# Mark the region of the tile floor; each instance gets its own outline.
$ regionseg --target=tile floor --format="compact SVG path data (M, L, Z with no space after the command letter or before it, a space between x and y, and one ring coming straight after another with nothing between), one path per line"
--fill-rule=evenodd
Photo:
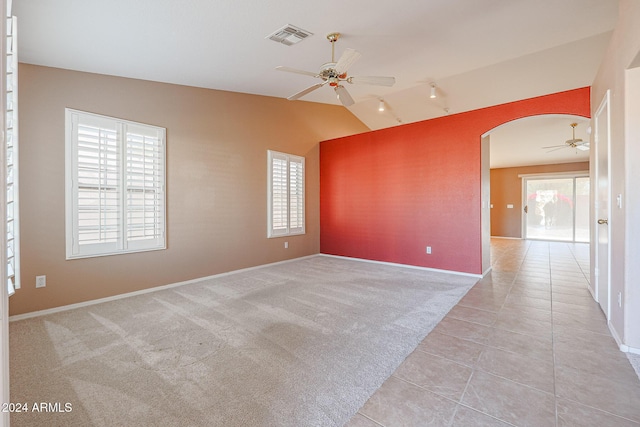
M474 286L348 423L347 427L448 426L640 426L640 381L624 353L620 352L608 330L604 315L587 290L589 255L589 245L517 240L493 239L492 244L492 272Z

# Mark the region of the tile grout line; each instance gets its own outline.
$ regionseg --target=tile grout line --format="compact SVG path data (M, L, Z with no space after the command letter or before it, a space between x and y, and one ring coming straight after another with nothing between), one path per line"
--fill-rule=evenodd
M359 411L355 414L357 415L358 414L365 418L382 427L387 427L383 424L382 424L374 419L370 417L365 414L364 414Z
M505 420L496 417L483 411L471 407L463 403L463 399L478 368L478 363L489 346L484 342L482 351L478 355L472 367L471 373L457 403L456 408L450 421L450 425L452 425L460 405L481 413L492 418L513 426L513 424ZM510 293L513 288L518 275L518 273L525 259L531 244L529 244L521 261L517 272L514 276L504 301L502 303L497 313L498 315L502 310ZM492 324L495 324L495 319Z

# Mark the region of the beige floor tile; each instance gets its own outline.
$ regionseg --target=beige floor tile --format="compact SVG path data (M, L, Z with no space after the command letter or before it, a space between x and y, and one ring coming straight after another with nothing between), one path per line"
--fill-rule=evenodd
M448 317L445 317L432 331L472 341L481 344L485 343L488 337L491 332L491 328L486 326L460 320Z
M533 281L538 280L549 280L551 276L548 270L548 267L544 267L542 264L529 267L527 265L523 265L519 272L517 277L520 279L528 279Z
M456 403L429 391L403 381L394 377L390 377L365 404L359 412L369 418L384 426L414 426L418 427L427 426L446 426L450 424L456 408Z
M552 321L535 319L523 316L518 318L498 318L492 327L499 329L502 329L510 331L534 336L547 337L551 337L552 325Z
M401 379L429 390L442 396L458 401L462 395L472 371L469 367L459 364L448 359L433 355L420 351L413 351L397 369L393 375Z
M596 304L582 305L571 304L554 300L552 303L552 312L558 312L574 314L582 314L592 316L604 316L602 309Z
M554 342L554 353L556 366L572 368L579 372L603 377L621 383L638 384L638 379L634 371L625 354L618 350L612 352L604 351L594 348L581 346L578 341L564 343Z
M613 381L602 375L595 375L564 366L556 366L556 395L560 398L565 398L621 417L630 419L636 422L640 422L640 380L632 384Z
M537 298L514 294L510 294L505 301L505 306L513 306L517 307L521 306L526 307L530 307L547 310L551 311L551 300L544 298Z
M478 359L485 346L477 343L456 337L435 332L432 332L418 345L417 350L426 352L435 355L447 358L451 360L469 367L473 367Z
M497 318L497 314L495 312L457 305L447 314L448 317L452 317L460 320L464 320L469 322L476 323L487 326L491 326Z
M548 322L552 322L552 312L547 310L529 306L503 306L503 308L498 312L496 320L512 320L520 318L525 318L535 320L539 320Z
M466 294L459 302L458 305L489 311L498 312L503 305L506 297L498 298L488 297L480 295L470 295Z
M598 307L597 303L593 299L589 293L589 296L584 295L584 296L569 295L561 293L553 292L552 297L554 302L559 302L576 305L588 307Z
M497 287L493 286L489 287L485 286L475 286L469 290L465 296L474 296L497 300L502 301L506 298L509 293L510 287Z
M349 427L385 427L409 425L460 426L603 426L640 426L640 382L627 359L610 335L602 311L588 291L589 245L492 239L492 271L472 288L375 394L350 423ZM455 407L462 389L460 403Z
M536 358L491 347L488 347L481 355L475 368L537 389L552 394L554 393L554 366L551 360Z
M462 403L484 413L519 426L545 427L550 426L555 426L555 401L553 395L480 371L475 371L463 396Z
M350 421L345 424L344 427L380 427L381 425L373 421L359 413L352 417Z
M513 284L516 287L522 287L522 286L534 289L550 290L551 285L550 280L551 279L533 278L519 275L514 281Z
M558 427L573 427L577 426L584 427L603 427L607 426L624 427L638 427L640 424L630 420L618 417L614 415L564 399L557 399L557 409Z
M522 286L513 286L509 294L515 296L520 296L534 298L538 298L547 300L551 300L551 293L550 289L546 289L534 288Z
M565 282L560 283L553 284L553 294L561 294L572 295L577 297L586 298L592 298L591 294L588 289L586 282L573 286L569 285Z
M554 326L563 327L567 327L577 329L582 329L601 334L608 335L609 331L604 314L596 315L554 312L553 315Z
M493 292L493 293L506 295L511 288L513 284L513 280L507 281L483 280L475 284L473 288L483 292Z
M486 345L502 349L550 362L553 361L553 342L551 336L535 336L494 328L486 341Z
M506 427L511 425L492 417L462 405L459 405L453 420L452 427Z

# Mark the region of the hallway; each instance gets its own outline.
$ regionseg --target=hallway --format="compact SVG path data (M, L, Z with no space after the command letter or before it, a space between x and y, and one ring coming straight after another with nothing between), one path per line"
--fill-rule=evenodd
M607 327L605 317L587 289L589 273L589 245L585 244L499 239L492 239L492 272L473 287L349 422L348 427L435 426L640 426L640 381L625 354L620 352Z

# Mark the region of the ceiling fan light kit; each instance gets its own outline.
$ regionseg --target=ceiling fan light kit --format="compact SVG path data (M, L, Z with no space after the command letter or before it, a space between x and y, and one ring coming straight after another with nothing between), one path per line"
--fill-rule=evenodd
M581 139L575 137L575 129L578 123L571 123L570 125L572 128L572 139L565 141L565 144L561 145L542 147L544 149L551 149L547 153L559 150L565 148L574 148L577 150L585 151L589 150L590 146L589 145L589 141L585 142Z
M353 105L355 102L347 90L342 83L357 84L364 84L384 86L393 86L395 79L394 77L371 76L347 76L348 69L361 57L360 53L353 49L346 49L337 61L335 61L335 43L341 36L339 32L334 32L327 35L327 38L331 44L332 48L331 61L322 65L317 73L280 66L276 67L276 70L306 75L316 78L320 78L322 82L309 87L287 98L289 100L296 100L327 84L333 87L340 102L345 106Z

